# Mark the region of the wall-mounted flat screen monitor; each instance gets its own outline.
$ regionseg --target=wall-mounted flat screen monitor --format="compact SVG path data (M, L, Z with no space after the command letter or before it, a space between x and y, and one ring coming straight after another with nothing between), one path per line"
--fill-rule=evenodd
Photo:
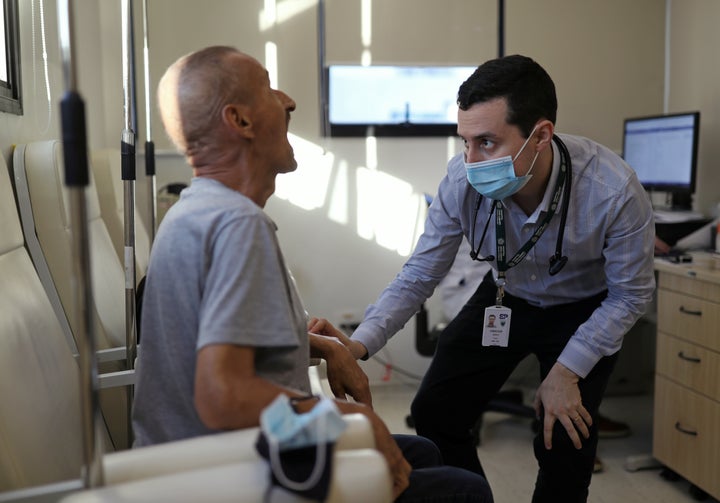
M331 136L366 136L370 131L376 136L454 136L456 132L458 87L476 70L475 66L389 66L331 65L327 68L327 130Z
M679 206L687 206L691 196L695 190L700 113L696 111L684 113L652 116L626 119L624 123L623 148L623 158L636 172L640 182L648 190L666 191L673 194L673 199L687 201Z

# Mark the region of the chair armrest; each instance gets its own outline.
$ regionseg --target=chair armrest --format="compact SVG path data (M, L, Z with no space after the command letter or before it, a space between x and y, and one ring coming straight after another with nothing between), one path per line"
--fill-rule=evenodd
M206 467L249 461L257 461L261 459L254 446L259 431L258 427L232 431L134 449L109 453L102 457L106 481L109 485ZM375 447L372 429L366 417L361 414L349 414L343 416L348 427L338 440L335 450L342 451Z
M269 482L269 470L266 461L258 459L187 471L108 486L76 493L62 499L61 503L88 503L105 502L110 503L171 501L181 503L242 501L250 503L262 502ZM327 501L331 503L365 503L369 501L381 503L392 501L392 483L386 462L380 453L372 448L348 451L339 451L335 453L330 493ZM272 501L298 502L307 500L281 489L275 488Z

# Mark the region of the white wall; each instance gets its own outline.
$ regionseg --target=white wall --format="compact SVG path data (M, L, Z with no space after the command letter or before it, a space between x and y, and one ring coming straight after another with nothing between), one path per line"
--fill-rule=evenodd
M336 320L343 312L361 313L398 271L406 257L358 235L358 191L355 175L369 164L363 139L325 139L320 136L318 92L316 0L278 0L278 22L264 30L259 23L264 0L149 0L152 89L166 67L180 55L210 44L232 44L264 61L266 42L278 45L278 84L298 102L290 132L333 155L328 174L334 184L315 209L304 210L278 197L272 198L266 210L278 222L280 239L310 312ZM527 53L546 67L556 81L560 101L558 130L590 136L619 151L623 117L663 112L665 0L515 0L506 4L506 53ZM329 62L359 62L364 49L370 49L372 62L478 64L496 55L496 0L376 0L371 2L373 27L371 43L365 48L360 35L361 0L327 0L327 58ZM718 199L720 181L712 166L719 153L712 139L719 134L717 32L711 21L719 18L717 1L685 0L671 2L670 112L697 108L702 110L701 163L699 206L705 211ZM90 147L117 146L123 126L120 45L120 0L76 1L79 84L87 104ZM0 115L0 151L10 161L12 144L59 136L58 104L62 89L54 0L44 0L52 110L49 116L43 94L44 77L39 52L39 23L36 18L36 50L34 55L30 6L40 4L39 0L20 1L24 116ZM423 192L434 193L449 153L460 145L443 139L377 139L377 173L394 179L406 202L418 199ZM153 116L155 141L162 154L158 157L158 185L190 177L182 158L172 154L155 112ZM391 342L389 355L395 364L419 374L429 362L415 353L412 323ZM139 146L144 142L144 99L142 65L138 62ZM327 157L311 157L300 168L304 178L318 176ZM141 1L135 0L137 57L142 55ZM378 364L367 363L372 381L379 381L384 371ZM145 193L141 168L136 192L140 201ZM438 306L431 301L431 321L437 320ZM388 198L375 191L370 193L382 204ZM341 206L347 220L336 217ZM388 210L388 221L398 213Z
M670 72L668 112L682 112L692 110L701 110L697 189L693 207L704 214L717 216L717 205L720 200L720 143L716 140L720 135L720 54L717 50L720 45L720 32L717 28L717 22L720 18L720 2L701 0L670 0L671 29L669 38Z
M269 41L278 44L278 85L299 103L290 126L293 133L323 148L334 158L330 177L337 176L346 162L348 181L329 193L320 207L305 211L277 197L268 202L267 211L278 222L280 239L310 312L339 322L343 313L361 314L399 270L406 257L358 235L356 200L362 197L354 180L357 171L368 165L364 139L325 139L319 133L316 2L278 3L307 7L265 31L258 28L262 1L196 3L182 0L155 0L150 3L152 79L155 83L167 66L179 56L203 46L222 43L234 45L264 61L264 44ZM659 111L662 103L664 0L585 2L558 0L539 2L527 0L507 3L507 53L524 53L538 59L555 78L560 99L559 130L592 136L620 151L622 117ZM469 0L372 2L372 36L369 46L364 46L360 34L361 4L360 0L327 0L327 62L360 62L364 49L369 49L373 63L439 63L476 65L497 55L496 1ZM377 170L410 184L413 195L434 194L449 155L447 139L377 139ZM429 361L414 351L414 321L390 342L384 357L415 374L423 373ZM189 178L181 159L168 155L159 160L158 184ZM340 224L329 216L336 197L346 197L347 223ZM380 380L385 370L374 362L365 366L374 383ZM315 176L321 169L314 163L302 167L304 176ZM431 300L431 322L439 321L438 302ZM155 137L159 147L171 148L159 131ZM456 151L459 145L453 140L450 151ZM388 202L378 194L378 205Z

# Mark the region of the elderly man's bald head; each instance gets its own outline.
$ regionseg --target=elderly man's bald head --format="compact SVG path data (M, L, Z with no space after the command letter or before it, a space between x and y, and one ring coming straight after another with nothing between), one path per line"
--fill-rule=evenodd
M193 157L208 147L212 147L217 138L211 134L220 123L223 107L229 103L252 104L254 73L262 69L261 65L253 58L231 47L213 46L182 57L170 66L161 79L158 88L158 102L162 121L169 136L179 150L189 157Z

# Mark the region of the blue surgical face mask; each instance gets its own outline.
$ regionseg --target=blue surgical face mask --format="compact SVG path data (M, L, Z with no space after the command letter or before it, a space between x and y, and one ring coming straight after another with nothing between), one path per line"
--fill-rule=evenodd
M485 197L495 200L500 200L515 194L525 186L532 176L531 171L540 152L536 153L531 165L526 175L520 177L516 176L513 163L522 152L537 128L536 125L514 158L509 156L472 163L465 162L468 182L472 185L475 190Z

